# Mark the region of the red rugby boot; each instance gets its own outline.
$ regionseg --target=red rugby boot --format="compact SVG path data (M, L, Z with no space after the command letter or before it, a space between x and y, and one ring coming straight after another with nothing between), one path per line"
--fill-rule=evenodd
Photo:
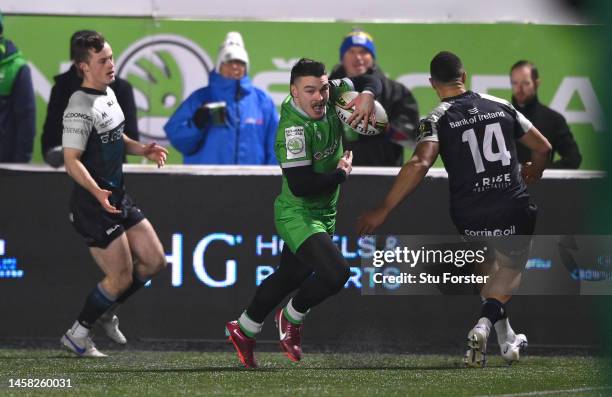
M241 329L237 321L226 322L226 334L229 338L229 341L234 345L240 360L246 368L257 368L257 363L254 356L254 349L256 345L256 341L255 338L248 337Z
M302 353L301 340L303 328L303 324L295 324L291 322L285 317L283 309L281 308L276 313L274 318L279 334L280 346L285 353L292 361L297 362L301 360Z

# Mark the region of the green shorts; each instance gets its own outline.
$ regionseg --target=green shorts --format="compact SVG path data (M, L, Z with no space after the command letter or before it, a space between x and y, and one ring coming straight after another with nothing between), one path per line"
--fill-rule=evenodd
M279 208L280 206L275 205L275 225L278 233L294 254L304 241L314 234L323 232L331 235L335 232L336 211L322 210L311 210L301 209Z

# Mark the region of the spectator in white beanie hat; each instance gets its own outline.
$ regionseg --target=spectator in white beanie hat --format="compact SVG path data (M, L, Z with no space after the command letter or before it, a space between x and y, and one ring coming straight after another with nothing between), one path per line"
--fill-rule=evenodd
M222 68L224 64L230 64L233 62L241 62L245 68L245 73L247 73L249 61L248 54L245 48L243 39L239 32L229 32L224 41L220 46L216 64L216 71L223 75ZM232 69L226 67L228 72Z
M195 91L180 105L164 127L171 144L183 154L184 164L276 164L274 148L278 118L275 106L269 94L258 88L253 86L248 75L249 58L241 34L237 32L229 32L219 48L215 70L209 75L209 85Z

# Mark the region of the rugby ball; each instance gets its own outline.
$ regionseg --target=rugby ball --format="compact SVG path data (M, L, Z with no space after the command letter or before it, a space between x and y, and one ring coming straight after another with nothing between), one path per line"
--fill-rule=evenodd
M353 91L349 91L342 94L335 104L335 108L337 116L342 122L344 124L356 132L363 135L369 136L376 135L382 132L386 129L388 122L387 114L381 104L377 101L375 101L375 107L376 123L374 127L371 123L367 123L367 128L364 129L364 123L360 122L358 126L354 128L349 125L347 121L354 111L354 108L348 109L343 109L342 106L344 106L354 99L360 93Z

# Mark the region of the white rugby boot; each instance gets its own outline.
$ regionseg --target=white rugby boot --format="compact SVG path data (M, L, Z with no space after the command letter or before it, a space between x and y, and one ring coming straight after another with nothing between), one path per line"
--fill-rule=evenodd
M516 334L513 342L507 341L500 344L500 351L503 358L509 365L519 361L520 357L520 353L526 349L528 345L526 335L522 334Z
M495 327L497 335L497 340L500 348L500 352L504 360L510 365L520 360L520 353L526 349L528 344L527 337L523 334L516 334L512 328L507 317L496 322Z
M89 335L86 335L81 337L77 337L73 334L76 327L76 323L72 328L68 330L61 338L61 344L70 351L80 357L91 357L96 358L109 357L105 354L104 354L97 349Z
M127 340L123 333L119 330L119 321L118 317L114 314L110 313L110 314L105 313L105 314L101 316L97 322L109 338L116 343L121 344L126 344Z
M481 318L475 327L470 330L468 334L467 341L468 349L465 354L464 358L464 362L466 366L478 368L485 366L487 361L486 352L487 341L490 331L490 321L485 318Z

